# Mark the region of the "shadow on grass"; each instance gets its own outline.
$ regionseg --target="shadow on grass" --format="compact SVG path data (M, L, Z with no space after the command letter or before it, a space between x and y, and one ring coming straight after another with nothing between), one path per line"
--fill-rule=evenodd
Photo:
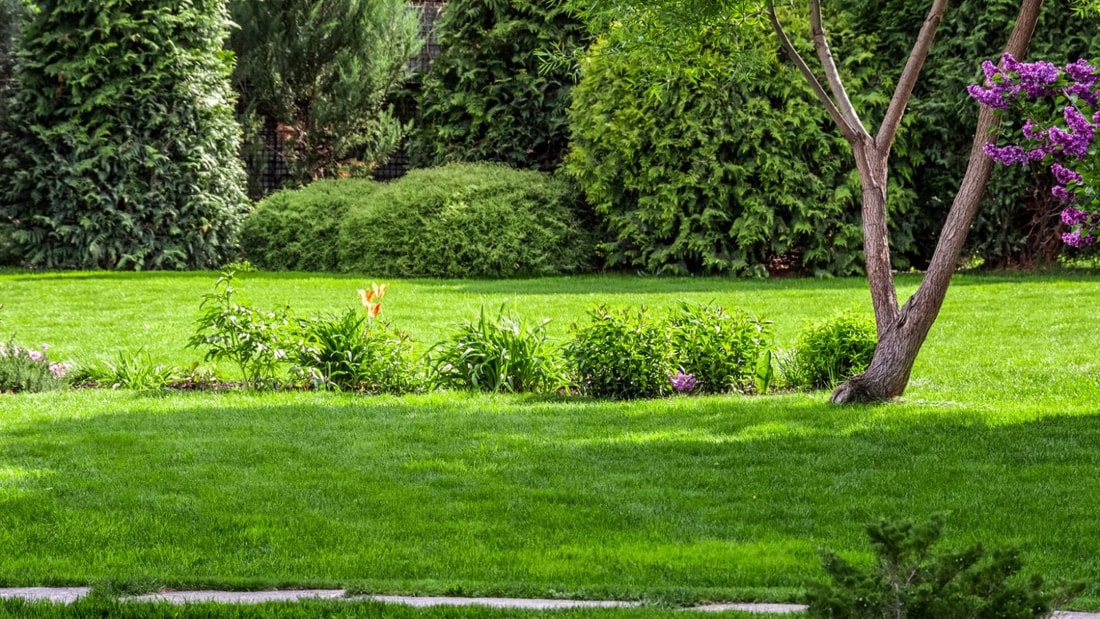
M337 584L379 592L671 599L793 599L804 582L819 575L818 547L865 558L864 524L878 517L921 519L948 510L947 545L1017 543L1024 548L1030 569L1056 579L1088 581L1090 599L1100 596L1100 524L1094 517L1100 494L1100 417L1055 416L1002 425L992 413L947 406L828 407L821 397L689 398L633 403L578 402L550 403L512 397L440 395L400 399L292 394L227 394L166 398L111 394L83 419L52 416L48 422L16 424L0 436L0 547L0 580L8 584L152 579L178 585L214 582L255 589L273 582L312 586ZM46 405L81 405L81 395L37 399Z

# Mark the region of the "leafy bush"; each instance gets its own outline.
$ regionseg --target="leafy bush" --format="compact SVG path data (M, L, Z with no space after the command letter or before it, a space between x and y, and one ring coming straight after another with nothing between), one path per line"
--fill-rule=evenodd
M337 240L342 220L353 204L365 201L380 185L368 180L327 180L315 182L300 189L276 192L259 202L253 212L245 220L240 231L240 251L243 257L261 269L272 270L337 271L339 265Z
M0 126L2 126L6 115L7 100L14 90L15 84L16 62L16 53L20 45L23 24L29 14L28 5L22 0L0 0Z
M829 388L863 371L870 364L877 342L876 330L872 319L851 314L841 314L829 320L809 326L800 335L794 350L784 368L787 383L793 386L812 388Z
M315 383L322 388L373 393L402 393L412 391L419 385L410 359L412 345L405 334L391 329L388 324L373 320L358 310L350 309L344 313L299 321L299 328L302 341L296 353L296 360L301 367L310 370Z
M674 351L674 363L683 374L691 375L699 391L716 393L732 391L745 392L757 388L758 369L766 363L765 371L770 368L770 357L764 354L768 346L769 324L756 319L743 312L730 313L719 307L683 303L668 316L669 343Z
M44 345L39 349L23 347L10 340L5 344L0 342L0 393L11 392L36 392L57 389L65 386L70 367L64 363L50 361L47 352L48 346Z
M643 307L635 312L610 310L603 305L590 311L588 323L573 326L572 339L564 346L567 365L582 392L592 396L625 399L654 397L670 392L673 366L673 352L668 339L664 321L652 318Z
M88 378L115 388L139 390L153 390L162 389L170 383L184 380L185 374L181 368L152 363L153 362L147 350L136 352L119 352L115 361L105 363L101 370L91 372Z
M477 322L466 321L457 334L436 346L431 356L433 382L442 387L497 392L542 392L555 391L565 385L562 368L555 358L557 352L548 345L545 329L548 320L531 325L519 318L506 315L502 306L495 320L488 318L482 306Z
M234 78L245 114L255 116L245 152L267 154L262 129L265 120L276 127L279 148L296 183L337 175L349 169L368 174L374 163L384 162L399 142L405 129L383 102L407 76L407 62L419 49L417 17L404 0L235 0L231 3L233 19L240 27L230 38L229 47L238 57ZM252 185L256 184L266 157L250 162Z
M449 0L436 27L441 51L424 80L418 104L418 118L409 148L414 166L424 167L459 161L496 161L520 168L536 168L546 171L556 168L565 154L568 138L566 112L572 80L567 67L547 67L540 57L540 52L553 50L567 53L586 44L584 29L561 4L548 0L508 0L496 3L483 0Z
M415 171L378 189L349 210L342 224L339 237L339 257L341 269L388 277L493 278L580 272L588 268L592 249L588 228L578 215L575 193L567 183L539 172L514 170L498 165L453 164L440 168Z
M974 618L1035 619L1051 616L1053 601L1066 601L1080 592L1080 586L1055 591L1045 590L1042 577L1036 576L1026 580L1018 576L1024 564L1017 551L1005 549L988 552L980 544L959 552L935 553L932 548L942 535L943 517L934 517L928 524L916 526L909 522L882 521L866 528L877 560L869 569L861 569L830 553L823 553L824 568L831 580L829 584L815 583L808 590L809 616L822 619L877 619L887 617L906 619Z
M115 4L92 11L84 0L60 0L39 5L25 27L18 73L20 88L8 108L9 117L0 140L0 218L11 220L21 255L32 265L56 268L205 268L221 264L234 246L236 233L247 207L243 171L237 151L240 129L233 117L233 96L228 79L233 60L221 48L230 24L223 0L194 0L184 3L167 0Z
M582 78L573 91L570 112L572 148L565 165L611 231L604 245L608 264L664 273L766 274L769 269L786 268L824 274L846 275L862 272L862 239L859 220L860 187L850 149L795 68L781 61L774 33L744 29L735 38L710 30L685 37L671 62L662 48L628 36L624 28L614 28L589 50L581 65ZM831 31L849 90L860 113L873 117L883 112L887 85L881 84L881 70L866 53L874 38L853 36L841 20L832 20ZM892 244L901 251L911 248L913 192L891 184ZM907 141L904 131L895 147L894 179L908 178Z
M275 383L277 367L288 359L288 351L296 341L289 331L288 310L284 308L268 312L263 312L237 302L233 298L236 292L232 285L234 274L227 270L216 280L214 292L205 294L200 306L203 310L197 322L196 332L187 343L189 347L206 349L204 360L228 360L236 364L249 387L256 388Z

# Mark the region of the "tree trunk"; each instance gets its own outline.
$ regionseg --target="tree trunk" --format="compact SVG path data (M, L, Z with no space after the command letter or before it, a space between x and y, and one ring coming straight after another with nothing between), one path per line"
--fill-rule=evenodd
M983 145L995 135L994 129L999 126L999 120L984 106L980 112L967 170L950 210L929 268L919 288L892 320L885 323L881 322L878 302L875 307L879 341L871 362L866 372L840 385L832 394L831 401L840 404L884 401L901 396L907 386L913 365L942 305L952 276L964 246L967 233L979 206L984 189L992 170L993 162L983 153ZM1005 50L1019 59L1025 56L1044 0L1023 0L1019 14ZM876 294L876 287L882 287L887 276L871 272L871 252L878 248L868 246L868 273L873 299ZM865 240L868 223L865 218ZM892 291L892 275L889 279Z

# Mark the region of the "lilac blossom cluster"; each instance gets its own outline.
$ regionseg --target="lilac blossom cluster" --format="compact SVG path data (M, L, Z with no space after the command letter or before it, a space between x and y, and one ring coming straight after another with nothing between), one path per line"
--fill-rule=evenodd
M679 370L669 376L671 385L676 392L690 392L697 386L697 380L691 373L685 373L681 370Z
M985 86L969 85L968 92L978 102L1000 113L1010 109L1019 102L1034 101L1063 97L1070 102L1064 105L1060 119L1055 118L1047 127L1029 117L1021 129L1023 144L998 145L991 143L984 145L984 153L995 161L1005 165L1025 165L1033 161L1049 165L1057 183L1052 190L1053 195L1065 205L1061 220L1072 229L1061 237L1068 246L1081 247L1096 244L1100 214L1090 213L1077 207L1092 209L1094 204L1082 204L1079 198L1084 192L1087 178L1095 178L1089 165L1096 165L1088 156L1096 137L1097 126L1100 122L1098 99L1100 92L1100 70L1082 59L1060 68L1048 62L1021 63L1009 54L1004 54L1000 68L987 60L981 65L986 78Z

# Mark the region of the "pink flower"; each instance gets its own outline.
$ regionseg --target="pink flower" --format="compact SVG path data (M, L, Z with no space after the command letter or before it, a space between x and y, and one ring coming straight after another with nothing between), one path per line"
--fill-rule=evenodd
M44 357L42 352L38 351L32 351L28 351L27 355L31 360L36 362L41 361Z
M63 377L67 374L68 370L68 366L63 363L53 363L48 366L50 371L54 377L59 379Z

